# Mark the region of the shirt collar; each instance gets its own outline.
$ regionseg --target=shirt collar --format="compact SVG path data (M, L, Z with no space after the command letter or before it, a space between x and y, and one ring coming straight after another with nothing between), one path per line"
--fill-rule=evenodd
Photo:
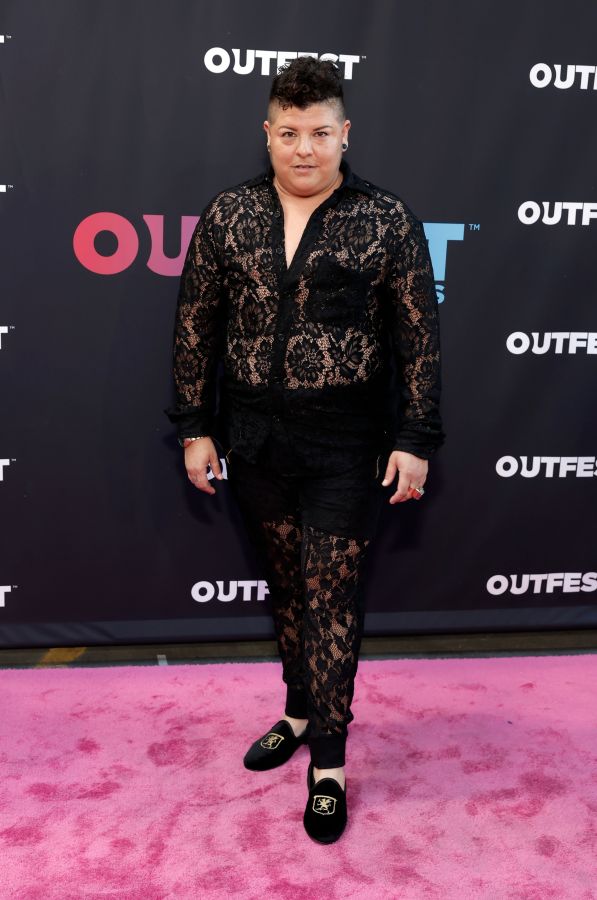
M373 192L371 185L355 174L346 159L342 156L339 168L344 176L343 181L337 190L343 192L346 190L354 190L365 194L371 196ZM273 185L274 169L270 162L268 167L257 176L246 183L249 187L268 182Z

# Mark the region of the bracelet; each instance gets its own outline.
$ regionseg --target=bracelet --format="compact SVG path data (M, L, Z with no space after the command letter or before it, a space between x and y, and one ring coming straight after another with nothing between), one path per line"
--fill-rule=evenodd
M201 439L205 437L210 437L205 435L203 436L196 436L192 437L178 438L178 441L181 447L186 448L190 442Z

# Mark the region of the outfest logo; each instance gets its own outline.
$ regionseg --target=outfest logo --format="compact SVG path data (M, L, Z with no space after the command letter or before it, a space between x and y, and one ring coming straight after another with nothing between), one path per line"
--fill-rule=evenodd
M545 88L551 85L558 89L569 89L575 87L581 90L597 90L597 65L579 65L569 64L565 66L558 64L537 63L530 69L529 78L533 88Z
M593 456L520 456L504 455L497 460L496 471L501 478L508 478L517 475L527 478L532 478L541 475L547 478L565 478L569 475L576 477L597 477L597 458Z
M571 226L579 225L588 226L592 220L597 220L597 202L567 201L538 201L529 200L521 203L518 209L518 218L521 223L527 225L533 225L539 222L546 225L556 225L561 223Z
M204 63L208 71L214 74L220 74L229 70L240 75L249 75L256 71L263 76L270 76L272 64L275 60L275 72L281 66L298 57L307 56L323 60L329 60L343 67L343 77L347 80L352 80L354 67L367 57L363 56L328 52L320 54L316 52L302 51L258 50L233 48L229 50L221 47L212 47L205 52Z
M247 601L255 600L262 601L269 592L266 581L260 580L218 581L214 583L209 581L197 581L191 588L192 599L201 603L205 603L215 599L222 602L230 602L238 598Z
M78 261L91 272L100 275L113 275L118 274L130 267L136 259L139 251L140 241L136 228L127 218L115 212L103 211L90 214L77 225L73 237L73 251ZM164 276L180 276L186 252L199 216L180 216L180 251L176 257L166 257L164 250L164 216L145 214L142 218L149 233L150 249L146 264L151 271ZM109 255L98 253L94 241L103 231L111 234L116 241L116 249Z
M93 273L99 275L117 275L129 268L137 259L141 243L140 236L134 223L116 212L102 211L89 214L77 225L73 237L73 251L80 264ZM165 256L164 245L165 216L145 214L141 216L148 233L149 243L149 252L146 262L147 268L159 275L180 277L187 249L200 216L180 216L180 250L176 257ZM444 301L446 264L449 244L455 241L464 241L465 225L461 223L424 223L424 228L429 247L436 283L438 302ZM98 252L95 241L102 232L108 233L117 247L109 255ZM469 231L479 230L480 225L468 226ZM3 329L0 325L0 338Z
M591 592L597 590L597 572L560 572L558 573L519 574L504 575L500 574L493 575L488 580L486 586L488 593L494 595L499 595L507 593L518 595L530 592L535 594L544 593L552 594L557 588L564 593Z
M520 355L530 352L536 355L544 355L551 351L556 354L567 354L576 355L577 351L591 355L597 354L597 332L532 332L530 334L520 331L510 333L506 340L506 347L511 354Z

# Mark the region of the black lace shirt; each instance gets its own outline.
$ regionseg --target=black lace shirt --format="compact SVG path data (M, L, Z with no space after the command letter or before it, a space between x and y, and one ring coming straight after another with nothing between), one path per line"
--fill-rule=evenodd
M342 158L343 182L310 216L289 268L286 263L283 210L273 180L273 169L218 194L207 203L193 232L181 274L173 337L173 370L176 404L164 410L180 437L211 434L227 452L233 448L251 462L278 421L307 453L357 452L369 448L400 449L428 459L445 440L440 414L440 352L438 307L431 261L422 223L398 196L359 178Z

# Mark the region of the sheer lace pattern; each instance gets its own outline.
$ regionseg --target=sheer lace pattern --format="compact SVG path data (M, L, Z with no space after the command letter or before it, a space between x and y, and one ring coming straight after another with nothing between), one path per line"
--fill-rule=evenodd
M346 736L348 724L355 718L350 708L353 695L364 614L363 602L364 570L369 539L361 538L357 539L330 534L306 525L304 548L304 573L306 593L305 632L305 656L309 699L312 706L311 724L312 734L315 739L328 735Z
M298 693L304 693L304 674L303 629L305 601L301 575L303 534L300 525L294 516L289 515L280 521L262 522L259 527L262 533L262 551L266 564L268 586L270 594L273 621L279 653L283 668L283 681Z
M398 196L359 178L342 159L344 183L312 213L290 266L286 266L283 210L270 172L219 193L207 204L194 231L183 266L174 331L173 370L178 403L164 412L179 426L179 436L214 432L217 362L222 359L227 413L232 420L237 450L252 460L268 435L272 414L283 414L307 435L317 429L336 435L338 428L366 437L379 436L379 422L393 431L394 447L429 457L444 440L438 408L440 387L439 320L432 265L421 222ZM384 393L392 358L400 375L400 389L390 402ZM245 421L258 417L259 428L250 433Z
M333 535L307 525L302 532L293 515L282 520L260 523L261 549L267 557L266 566L274 627L283 670L283 680L290 689L296 709L288 714L309 719L311 732L310 741L313 757L319 759L321 765L343 765L348 724L354 719L351 707L364 619L363 597L364 579L363 570L369 539ZM304 712L300 707L304 696Z
M339 470L322 476L316 470L298 465L291 454L290 435L282 433L268 441L257 464L248 462L233 452L228 470L229 483L268 585L270 606L286 690L286 714L310 720L310 757L318 767L343 766L349 725L353 718L351 707L364 622L366 570L384 491L379 485L379 458L368 458L354 465L350 452Z

